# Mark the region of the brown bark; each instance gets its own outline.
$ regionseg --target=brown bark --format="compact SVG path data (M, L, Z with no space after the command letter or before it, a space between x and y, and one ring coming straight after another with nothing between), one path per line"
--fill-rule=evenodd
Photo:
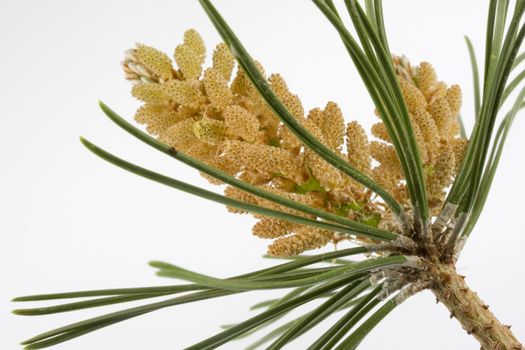
M442 302L446 306L450 312L452 317L457 319L465 330L465 331L473 336L480 342L482 350L525 350L525 348L516 338L513 334L509 326L502 324L489 309L487 305L479 298L477 294L470 289L465 282L464 277L458 274L453 265L449 264L445 265L440 264L434 266L432 271L434 283L431 289L436 296L438 301Z

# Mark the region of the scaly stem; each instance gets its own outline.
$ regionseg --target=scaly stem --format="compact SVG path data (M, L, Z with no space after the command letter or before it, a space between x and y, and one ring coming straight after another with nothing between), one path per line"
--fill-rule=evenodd
M456 318L467 332L475 337L481 345L481 349L486 350L525 350L525 348L517 339L513 334L509 326L502 324L489 309L487 305L480 299L476 293L471 290L465 282L464 277L457 273L454 266L449 264L438 264L433 267L434 284L431 289L439 301L443 303L451 313L451 317Z

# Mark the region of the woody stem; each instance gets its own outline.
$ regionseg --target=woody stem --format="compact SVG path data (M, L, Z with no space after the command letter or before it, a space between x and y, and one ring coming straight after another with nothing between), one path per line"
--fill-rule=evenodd
M452 264L436 264L433 268L434 283L431 289L439 301L443 303L451 313L451 317L456 318L460 323L467 333L475 337L481 345L481 350L525 350L525 348L517 339L513 334L509 326L502 324L489 309L487 305L479 298L477 294L471 290L465 282L464 276L459 275Z

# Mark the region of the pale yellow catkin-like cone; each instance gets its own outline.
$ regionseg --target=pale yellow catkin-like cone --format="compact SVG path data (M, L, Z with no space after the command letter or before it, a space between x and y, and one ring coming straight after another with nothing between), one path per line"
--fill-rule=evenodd
M360 222L396 231L397 226L389 209L368 190L336 169L303 144L279 119L263 100L242 69L236 68L234 57L223 42L213 50L211 67L204 68L206 52L204 41L194 29L184 33L183 42L175 48L173 57L176 67L167 55L153 48L141 44L128 51L122 64L127 78L135 82L131 94L144 103L137 111L135 119L146 126L147 131L174 148L242 180L284 197ZM406 58L394 57L393 62L409 113L425 171L427 188L433 207L442 203L444 192L451 182L463 157L466 140L459 137L458 115L461 105L461 91L458 85L449 86L439 81L432 66L425 62L414 68ZM371 178L386 189L403 205L410 206L403 174L396 151L382 121L372 126L371 135L376 139L371 139L357 121L346 123L342 111L336 103L328 102L323 109L315 107L306 113L299 97L292 92L280 74L270 74L267 79L271 88L291 113L311 134L355 168ZM331 232L256 215L257 222L252 231L257 237L274 240L269 247L269 254L280 256L294 255L341 240ZM228 197L297 215L303 214L228 186L224 193ZM203 174L214 184L222 183ZM228 208L231 212L242 213L240 209ZM257 63L259 70L265 75L262 65Z

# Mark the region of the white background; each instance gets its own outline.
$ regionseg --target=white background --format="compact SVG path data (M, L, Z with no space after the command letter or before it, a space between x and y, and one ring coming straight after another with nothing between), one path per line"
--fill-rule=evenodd
M138 104L129 94L130 86L124 79L119 64L123 51L140 41L171 53L188 27L198 28L210 49L220 40L196 1L50 1L0 1L0 163L0 233L0 349L19 349L17 342L42 331L114 309L109 308L32 318L13 316L8 311L20 306L9 302L11 297L27 294L73 290L165 284L174 282L156 278L146 262L153 259L167 260L193 270L221 277L240 273L274 263L261 258L267 243L251 236L252 218L228 214L224 208L131 175L96 158L81 147L77 136L82 135L122 157L197 185L208 186L195 172L138 142L108 121L98 109L97 100L102 99L120 113L130 118ZM300 95L306 108L324 105L330 99L341 104L347 120L356 119L368 126L373 122L372 106L335 32L310 1L248 1L216 0L216 4L251 51L270 72L282 72L293 91ZM522 297L525 293L522 253L525 247L522 201L525 139L525 124L520 116L514 126L487 207L459 262L459 270L504 323L511 323L517 336L525 340L525 310ZM405 54L415 63L425 59L433 63L441 80L462 85L466 101L461 111L470 127L472 119L471 75L463 35L470 34L481 58L487 1L385 1L385 11L392 51ZM248 306L277 292L263 292L175 307L137 318L56 347L62 349L180 349L219 331L218 325L243 320L249 316ZM363 343L361 349L476 349L480 346L451 319L443 306L435 304L432 294L427 291L409 300L389 316ZM317 329L287 348L303 349L322 331ZM224 349L241 349L245 341L226 345Z

